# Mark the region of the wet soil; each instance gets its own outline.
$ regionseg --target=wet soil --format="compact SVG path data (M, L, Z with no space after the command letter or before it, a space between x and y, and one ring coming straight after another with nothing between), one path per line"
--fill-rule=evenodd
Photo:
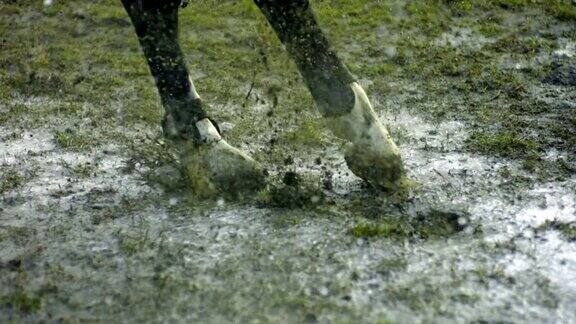
M387 124L405 159L408 178L398 190L385 192L369 188L346 168L342 143L326 131L298 75L260 15L247 3L212 2L182 11L182 40L196 83L230 142L253 154L269 171L268 188L258 193L239 197L224 193L200 199L179 176L173 148L162 140L159 122L162 111L136 41L118 2L77 3L58 2L47 8L31 2L0 4L0 321L36 321L257 322L576 322L576 148L575 27L569 2L553 1L545 5L510 0L488 5L477 2L392 1L372 2L314 1L319 18L338 51L366 89L381 119Z

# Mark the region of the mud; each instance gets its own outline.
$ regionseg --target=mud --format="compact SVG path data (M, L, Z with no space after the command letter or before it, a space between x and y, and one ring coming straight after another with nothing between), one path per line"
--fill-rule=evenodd
M515 38L534 37L543 44L517 42L517 49L537 49L534 54L493 48L503 33L485 17L468 15L464 9L435 4L437 11L418 10L399 1L385 1L370 12L384 23L356 23L359 14L334 0L333 8L318 1L319 18L325 23L338 16L327 29L343 57L359 57L363 53L381 53L349 62L362 80L381 120L388 126L406 164L408 182L393 193L371 189L347 169L343 154L344 144L328 133L313 110L311 100L271 35L261 31L262 19L238 4L212 4L203 6L238 18L221 20L209 13L183 12L183 21L197 21L199 32L184 31L183 45L191 51L194 73L203 76L196 86L216 117L229 124L225 137L257 158L269 172L268 188L254 195L200 198L181 183L171 149L160 137L160 110L142 59L126 64L125 76L112 63L140 56L131 32L125 24L101 25L103 47L120 40L127 42L118 57L83 58L104 71L60 94L49 81L40 92L30 96L37 84L15 85L19 69L1 73L0 101L0 317L0 321L227 322L517 322L576 322L576 244L573 237L576 214L576 183L573 136L574 85L570 82L575 29L550 8L489 8L493 16L504 22ZM57 2L48 8L9 5L0 14L14 10L37 15L43 26L14 20L15 35L0 34L15 52L31 36L27 28L39 28L59 46L54 19L70 19L78 9L92 14L83 24L101 24L103 19L126 20L118 3L82 4L73 10ZM453 68L440 59L417 67L422 38L440 55L462 50L463 55L493 56L488 69L471 81L472 72L458 69L478 63L478 56ZM200 33L235 24L243 44L237 57L215 57L209 49L229 51L226 32L217 41ZM338 9L347 14L345 20L359 33L396 35L391 44L350 42L339 26L343 18ZM530 153L503 147L500 134L519 140ZM54 61L36 57L38 69L56 70ZM10 51L0 55L1 67L10 59L25 65ZM269 99L268 78L283 80ZM481 133L491 142L469 144L473 134ZM257 60L259 47L269 56L269 67ZM62 74L64 82L77 75L75 68ZM448 21L456 27L434 26L434 21ZM547 48L541 38L552 39L558 45ZM532 25L522 25L526 17L535 17ZM233 76L218 70L227 64ZM468 84L494 87L467 89ZM254 91L246 95L255 74ZM384 69L374 74L374 63Z

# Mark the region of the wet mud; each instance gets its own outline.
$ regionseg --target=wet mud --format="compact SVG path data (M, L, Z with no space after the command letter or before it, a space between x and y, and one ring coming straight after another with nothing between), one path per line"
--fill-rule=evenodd
M268 171L267 189L242 196L219 193L199 195L182 179L174 148L160 137L161 109L134 38L118 3L82 4L74 8L57 2L53 7L2 5L0 30L6 31L8 20L16 30L15 35L0 34L9 50L1 54L0 139L0 321L272 322L350 323L355 322L576 322L576 202L574 48L576 29L562 8L501 5L489 8L487 16L474 16L475 9L435 3L431 12L411 2L387 1L369 8L372 18L362 22L356 9L345 6L343 1L317 2L319 16L335 45L367 91L381 120L388 126L406 164L407 178L397 190L383 191L369 187L347 169L343 144L326 130L300 80L260 16L244 4L206 4L197 10L183 11L183 40L197 85L221 123L230 142L255 156ZM58 39L59 19L67 19L74 30L97 29L101 34L74 33L79 40L99 41L112 56L87 57ZM43 31L43 38L52 42L34 46L34 63L24 61L19 42L31 41L28 27ZM230 15L225 20L197 11L210 9ZM366 39L349 39L344 23ZM58 62L71 65L52 78ZM209 48L225 51L234 58L219 57ZM236 36L218 31L236 26ZM33 78L27 74L30 67L37 70ZM230 51L230 41L242 44Z

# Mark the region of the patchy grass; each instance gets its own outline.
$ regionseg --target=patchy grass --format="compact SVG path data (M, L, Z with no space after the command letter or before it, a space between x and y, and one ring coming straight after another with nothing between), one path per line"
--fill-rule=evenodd
M24 313L32 313L38 311L42 306L42 301L40 298L23 291L17 291L12 293L5 295L0 296L0 305L10 308L10 309Z
M536 141L520 136L522 135L506 132L499 132L495 133L489 132L474 132L467 141L469 149L485 154L495 155L505 157L523 157L535 153L539 149L539 145Z
M548 12L553 15L557 18L562 21L571 22L576 22L576 7L573 2L567 1L546 1L547 5L545 7Z
M576 222L563 222L556 220L547 221L537 229L540 231L553 230L559 231L565 239L571 242L576 242Z
M486 45L486 50L498 53L510 53L523 54L532 57L542 51L549 52L557 48L558 44L554 41L553 41L538 37L520 38L516 35L507 35L498 39L496 42Z
M313 119L306 119L301 122L295 130L286 133L280 136L279 141L282 144L290 146L296 149L296 148L300 149L308 147L318 147L325 143L323 132L324 128L323 125L317 117Z
M60 148L64 149L77 151L82 150L93 148L96 143L94 135L83 133L69 129L62 131L58 131L60 130L54 132L54 138L56 143Z
M465 213L460 212L444 211L436 209L420 213L415 219L381 218L376 222L368 222L359 224L350 229L349 233L354 236L360 238L365 238L386 237L396 239L416 238L427 239L431 239L451 236L463 230L465 226L461 224L462 218L466 218Z
M480 128L497 120L509 110L509 101L524 101L530 94L528 85L540 77L541 71L510 70L498 65L502 57L512 54L517 58L532 59L557 47L557 39L535 32L523 31L521 23L509 27L503 17L509 12L529 18L535 9L543 13L534 19L537 25L572 20L575 8L570 2L533 0L465 1L442 0L408 1L397 7L391 0L372 2L331 0L312 3L319 19L336 49L353 72L360 78L370 78L374 85L368 94L379 96L392 94L396 89L389 84L412 81L416 87L422 87L430 98L452 96L447 106L422 109L418 113L444 119L457 116ZM128 18L119 3L108 0L99 3L70 6L63 2L47 8L30 4L19 5L8 3L2 7L0 29L12 26L9 41L4 43L0 63L0 91L4 99L39 95L59 100L57 107L40 111L26 111L25 107L9 106L10 114L1 114L0 123L28 125L26 121L33 117L40 121L29 125L37 127L50 115L71 123L80 118L89 122L81 132L55 131L56 141L63 149L84 150L103 141L90 136L117 124L128 127L144 124L158 127L163 111L151 77ZM313 103L294 65L283 49L275 34L251 1L232 2L201 2L181 11L181 41L197 88L206 101L210 115L221 121L233 121L237 125L229 135L238 143L248 142L271 127L290 128L294 130L274 137L280 148L318 148L334 139L322 132L322 123L301 112L313 110ZM495 39L482 48L474 49L438 46L435 42L438 34L450 32L452 28L469 28ZM463 112L458 101L468 104L483 103L497 97L492 113L475 115L474 108ZM261 115L249 108L264 101L273 104L272 115ZM250 96L246 102L246 85L252 83L264 96ZM34 14L35 19L23 24L14 17ZM545 136L540 144L549 145L552 137ZM121 142L117 136L107 136L106 140ZM266 161L273 161L275 157L261 156ZM400 33L406 37L388 37ZM361 44L362 50L350 48ZM390 47L395 54L388 56Z
M390 221L392 222L380 223L367 223L356 225L350 230L350 234L358 238L390 237L391 238L405 238L410 237L410 230L403 223L396 221Z
M252 225L275 224L281 226L254 234L244 230L247 222L228 224L228 216L212 217L206 211L228 211L236 200L207 201L164 190L161 197L149 198L153 190L134 199L117 202L125 187L113 187L119 192L78 194L70 203L54 194L56 202L37 206L43 225L10 227L1 233L3 243L31 249L34 255L23 255L22 268L49 258L54 261L30 271L54 282L54 292L46 311L27 305L37 304L33 293L2 297L2 316L21 309L39 309L38 321L69 315L93 318L189 318L190 314L223 315L214 320L261 321L292 320L267 313L271 308L280 315L302 313L294 322L332 321L358 322L375 311L349 294L366 283L364 276L382 276L383 284L373 290L388 308L408 307L431 316L474 315L451 306L463 303L474 307L490 300L485 291L466 292L475 277L444 265L461 260L461 254L449 252L438 270L432 262L430 269L448 277L444 280L438 276L386 281L387 274L402 272L414 255L414 240L454 237L467 225L459 221L467 215L436 210L413 213L402 208L418 205L418 194L385 194L362 190L331 201L337 190L322 191L322 180L284 174L294 163L281 166L287 155L297 160L314 159L324 147L338 142L323 130L322 121L312 113L313 103L299 74L274 33L251 0L241 1L198 1L180 13L182 46L195 84L208 106L210 116L235 125L227 135L231 143L257 150L256 155L263 164L279 166L280 177L258 197L260 205L274 211L253 211L271 218ZM378 113L392 116L400 110L436 122L460 120L474 134L467 148L480 153L520 160L526 169L551 170L550 165L538 156L554 148L561 152L573 152L575 121L565 87L541 83L541 78L552 66L545 62L555 48L576 36L571 24L575 11L570 1L518 0L412 0L404 1L324 0L311 2L336 51L366 87ZM39 1L3 1L0 13L0 65L0 125L20 135L39 126L52 130L57 146L63 150L85 150L117 143L128 158L124 172L141 172L149 184L161 183L165 189L177 183L159 169L179 166L172 147L156 139L163 110L130 22L117 0L85 2L55 1L55 5L44 9ZM330 280L326 285L311 274L340 258L339 245L357 237L391 239L383 244L408 255L383 260L376 272L349 272L351 280ZM273 245L274 235L302 235L304 227L282 232L292 224L312 225L323 212L336 215L333 226L347 226L350 213L359 222L350 229L349 236L323 247L323 234L340 235L342 231L314 233L318 243L296 250L300 244ZM491 279L493 259L474 249L475 241L466 234L471 260L479 264L477 277ZM501 169L509 187L497 189L513 196L528 183L525 170ZM83 162L64 166L70 175L80 178L93 176L96 167ZM458 37L462 30L473 32L461 46L439 46L438 37L444 33ZM573 157L568 155L557 164L569 178L574 174ZM140 208L160 208L168 204L169 215L151 213L149 225L139 217L148 213ZM474 199L456 188L438 187L436 193ZM18 289L9 269L2 269L7 292ZM75 301L75 293L90 287L89 301ZM540 291L511 290L512 295L541 297ZM4 188L19 188L25 180L15 177ZM237 217L251 217L252 211L240 206ZM233 290L235 303L220 303ZM158 242L163 234L167 240L165 252ZM78 240L88 238L95 243L77 245ZM446 178L465 179L463 175L449 173ZM332 169L330 160L316 166ZM202 174L192 174L199 187ZM247 86L254 84L254 91L247 97ZM553 172L540 180L556 179ZM246 301L254 306L244 313ZM361 202L356 206L348 203L355 198ZM212 264L214 253L222 256ZM268 275L251 277L252 272ZM172 260L163 253L176 255Z
M60 163L62 166L71 176L79 178L87 178L93 175L97 167L90 162L80 162L73 165L72 165L67 162L63 160Z
M0 193L2 193L15 189L19 187L24 183L25 177L19 172L15 170L10 169L5 171L0 177Z

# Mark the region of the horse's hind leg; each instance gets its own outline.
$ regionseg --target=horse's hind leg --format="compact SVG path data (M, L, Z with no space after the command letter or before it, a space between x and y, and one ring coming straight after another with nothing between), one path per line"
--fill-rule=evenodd
M155 80L166 113L163 123L163 128L166 136L173 138L191 138L195 132L193 126L197 121L206 117L201 101L191 81L178 40L178 9L180 5L180 0L121 0L134 26L140 43L143 50L151 72Z
M329 43L316 21L308 0L277 1L273 0L254 0L266 17L293 58L309 89L321 113L328 119L331 130L338 136L351 142L345 156L347 163L353 172L373 185L385 187L394 187L403 173L403 166L398 149L375 113L363 89L357 84L352 76L330 47Z

